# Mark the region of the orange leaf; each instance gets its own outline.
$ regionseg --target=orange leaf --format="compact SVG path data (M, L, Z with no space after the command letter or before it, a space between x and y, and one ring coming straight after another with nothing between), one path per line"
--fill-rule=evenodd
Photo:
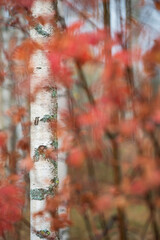
M81 149L77 148L74 148L70 153L70 154L67 161L68 161L68 164L74 167L80 167L83 163L84 159L84 155Z

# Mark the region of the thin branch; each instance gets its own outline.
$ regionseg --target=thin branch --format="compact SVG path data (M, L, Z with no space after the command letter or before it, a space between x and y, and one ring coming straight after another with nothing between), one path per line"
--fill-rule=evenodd
M118 219L116 215L115 215L111 216L111 217L108 221L105 227L103 234L99 240L103 239L106 235L108 235L109 230L113 227L114 224Z
M70 8L70 9L79 15L85 20L91 24L94 28L99 29L97 25L90 19L85 15L83 11L80 10L74 6L73 5L73 4L66 0L64 0L64 4L65 2Z
M4 232L2 234L2 238L5 240L7 240Z
M106 31L110 26L110 0L103 0L103 16L104 28L106 28Z
M29 229L31 226L31 225L29 221L27 219L23 218L22 217L22 221Z
M141 240L144 240L148 229L151 221L151 216L149 216L149 217L146 221L144 226L143 229L141 236Z
M59 22L63 31L64 30L68 27L67 26L65 20L65 18L60 15L58 7L58 1L56 0L57 1L54 0L53 3L53 8L55 12L55 18L56 22Z
M159 230L156 219L156 209L153 202L151 193L150 191L147 195L146 193L146 199L145 197L147 205L149 209L151 217L151 220L152 228L154 236L154 240L159 240L160 238Z
M114 178L114 182L117 189L118 190L119 190L121 181L121 171L119 161L119 157L118 146L115 139L114 141L113 139L112 143L113 149L113 166ZM118 216L118 220L119 230L120 240L127 240L127 236L126 221L125 212L123 208L118 207L117 210Z
M88 213L84 213L84 216L83 217L85 222L89 237L90 240L96 240L94 235L92 229L89 218L87 214Z
M79 76L81 83L82 86L86 93L90 103L93 105L95 105L95 101L91 92L89 89L87 82L87 81L84 74L82 69L81 66L77 60L76 63L76 64Z

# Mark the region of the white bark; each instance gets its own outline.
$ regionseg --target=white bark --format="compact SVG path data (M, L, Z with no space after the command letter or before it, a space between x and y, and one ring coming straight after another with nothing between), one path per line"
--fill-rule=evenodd
M50 226L49 222L47 218L49 216L34 218L33 214L44 209L45 203L45 198L47 194L43 193L48 191L50 195L49 189L53 184L51 186L51 180L55 177L56 171L52 163L48 160L46 160L44 156L40 155L36 161L33 168L30 173L31 199L31 229L31 240L36 240L40 239L38 235L35 231L39 232L42 231L50 231ZM35 101L31 105L31 124L32 122L31 131L31 157L35 160L35 153L41 146L49 148L51 147L51 143L53 139L52 133L50 131L48 122L39 121L38 125L34 124L36 118L42 119L46 115L53 115L53 108L57 107L52 105L56 104L55 100L51 97L51 92L44 89L39 92L36 96ZM34 67L34 71L33 75L31 79L31 92L34 92L35 87L44 85L44 81L49 77L49 65L45 53L41 51L37 51L32 57L30 63ZM51 3L43 1L36 1L32 9L32 13L35 18L41 15L48 17L48 15L53 14L53 9ZM30 32L31 38L36 41L40 41L42 45L48 37L41 36L33 27ZM52 28L47 24L44 29L47 32L52 33Z
M38 117L42 118L46 114L52 115L51 100L51 93L44 90L37 94L35 102L31 104L31 120L32 124L31 131L31 155L33 159L35 154L35 149L37 149L41 146L49 146L51 142L52 135L49 129L48 123L46 123L39 121L38 125L34 125L35 118ZM39 160L35 162L34 168L30 174L30 181L31 191L35 191L35 189L47 189L51 183L49 182L53 177L53 164L52 164L46 160L41 156L39 156ZM33 63L38 66L42 66L40 70L36 70L31 81L31 89L42 81L44 81L44 77L47 77L47 69L45 69L47 64L45 59L42 53L38 52L33 56ZM38 231L42 230L49 229L49 222L44 219L39 219L35 221L32 216L35 213L43 209L45 204L45 200L35 200L31 199L31 225ZM31 234L31 239L40 239L34 235L36 234Z

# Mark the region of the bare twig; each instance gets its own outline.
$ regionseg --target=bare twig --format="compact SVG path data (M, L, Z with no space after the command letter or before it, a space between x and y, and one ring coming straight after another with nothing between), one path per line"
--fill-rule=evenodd
M89 89L85 76L81 67L81 66L77 60L76 63L76 64L79 76L81 83L82 86L86 93L90 103L93 105L95 105L95 101L91 92Z
M160 238L159 230L156 219L156 210L154 204L152 200L152 196L150 192L146 194L146 199L145 197L147 205L149 209L151 217L151 223L153 231L154 236L154 240L159 240Z
M113 166L114 178L114 182L117 189L118 190L119 190L121 181L121 172L120 168L119 159L118 146L115 140L112 141L113 149ZM127 233L125 215L125 210L119 207L117 208L118 218L119 228L120 240L127 240Z
M93 26L94 28L99 29L97 25L90 19L83 13L85 12L83 12L74 6L73 5L73 4L66 0L63 2L66 3L70 8L70 9L79 15Z
M148 229L151 221L151 216L149 216L149 217L146 221L142 231L141 238L141 240L144 240Z
M94 235L92 229L89 218L87 212L86 214L85 212L83 217L85 222L89 237L90 240L96 240Z

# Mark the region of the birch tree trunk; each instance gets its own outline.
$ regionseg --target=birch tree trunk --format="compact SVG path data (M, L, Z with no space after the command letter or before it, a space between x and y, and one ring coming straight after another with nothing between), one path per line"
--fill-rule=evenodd
M53 128L51 133L49 126L49 119L53 118L52 119L56 124L57 118L57 92L55 87L49 87L49 90L43 89L36 94L35 101L31 105L31 124L32 122L31 131L31 156L34 160L34 167L30 174L30 192L31 200L30 204L31 220L31 240L37 240L46 236L55 236L56 233L50 233L50 224L47 218L49 216L38 217L34 218L34 214L39 211L43 210L45 205L45 199L47 195L54 195L54 189L58 186L57 167L57 163L46 158L45 153L47 149L53 147L56 151L58 147L58 143L56 135L56 128L53 135ZM37 87L45 85L44 82L48 79L50 74L48 61L45 55L45 52L38 50L32 57L30 63L34 69L33 74L31 78L31 92L32 94ZM52 34L53 30L49 23L44 26L38 25L30 31L31 38L35 41L40 41L42 45L46 41L48 41L48 37ZM54 14L53 7L53 3L48 1L36 1L32 8L32 13L35 18L40 16L47 17Z

